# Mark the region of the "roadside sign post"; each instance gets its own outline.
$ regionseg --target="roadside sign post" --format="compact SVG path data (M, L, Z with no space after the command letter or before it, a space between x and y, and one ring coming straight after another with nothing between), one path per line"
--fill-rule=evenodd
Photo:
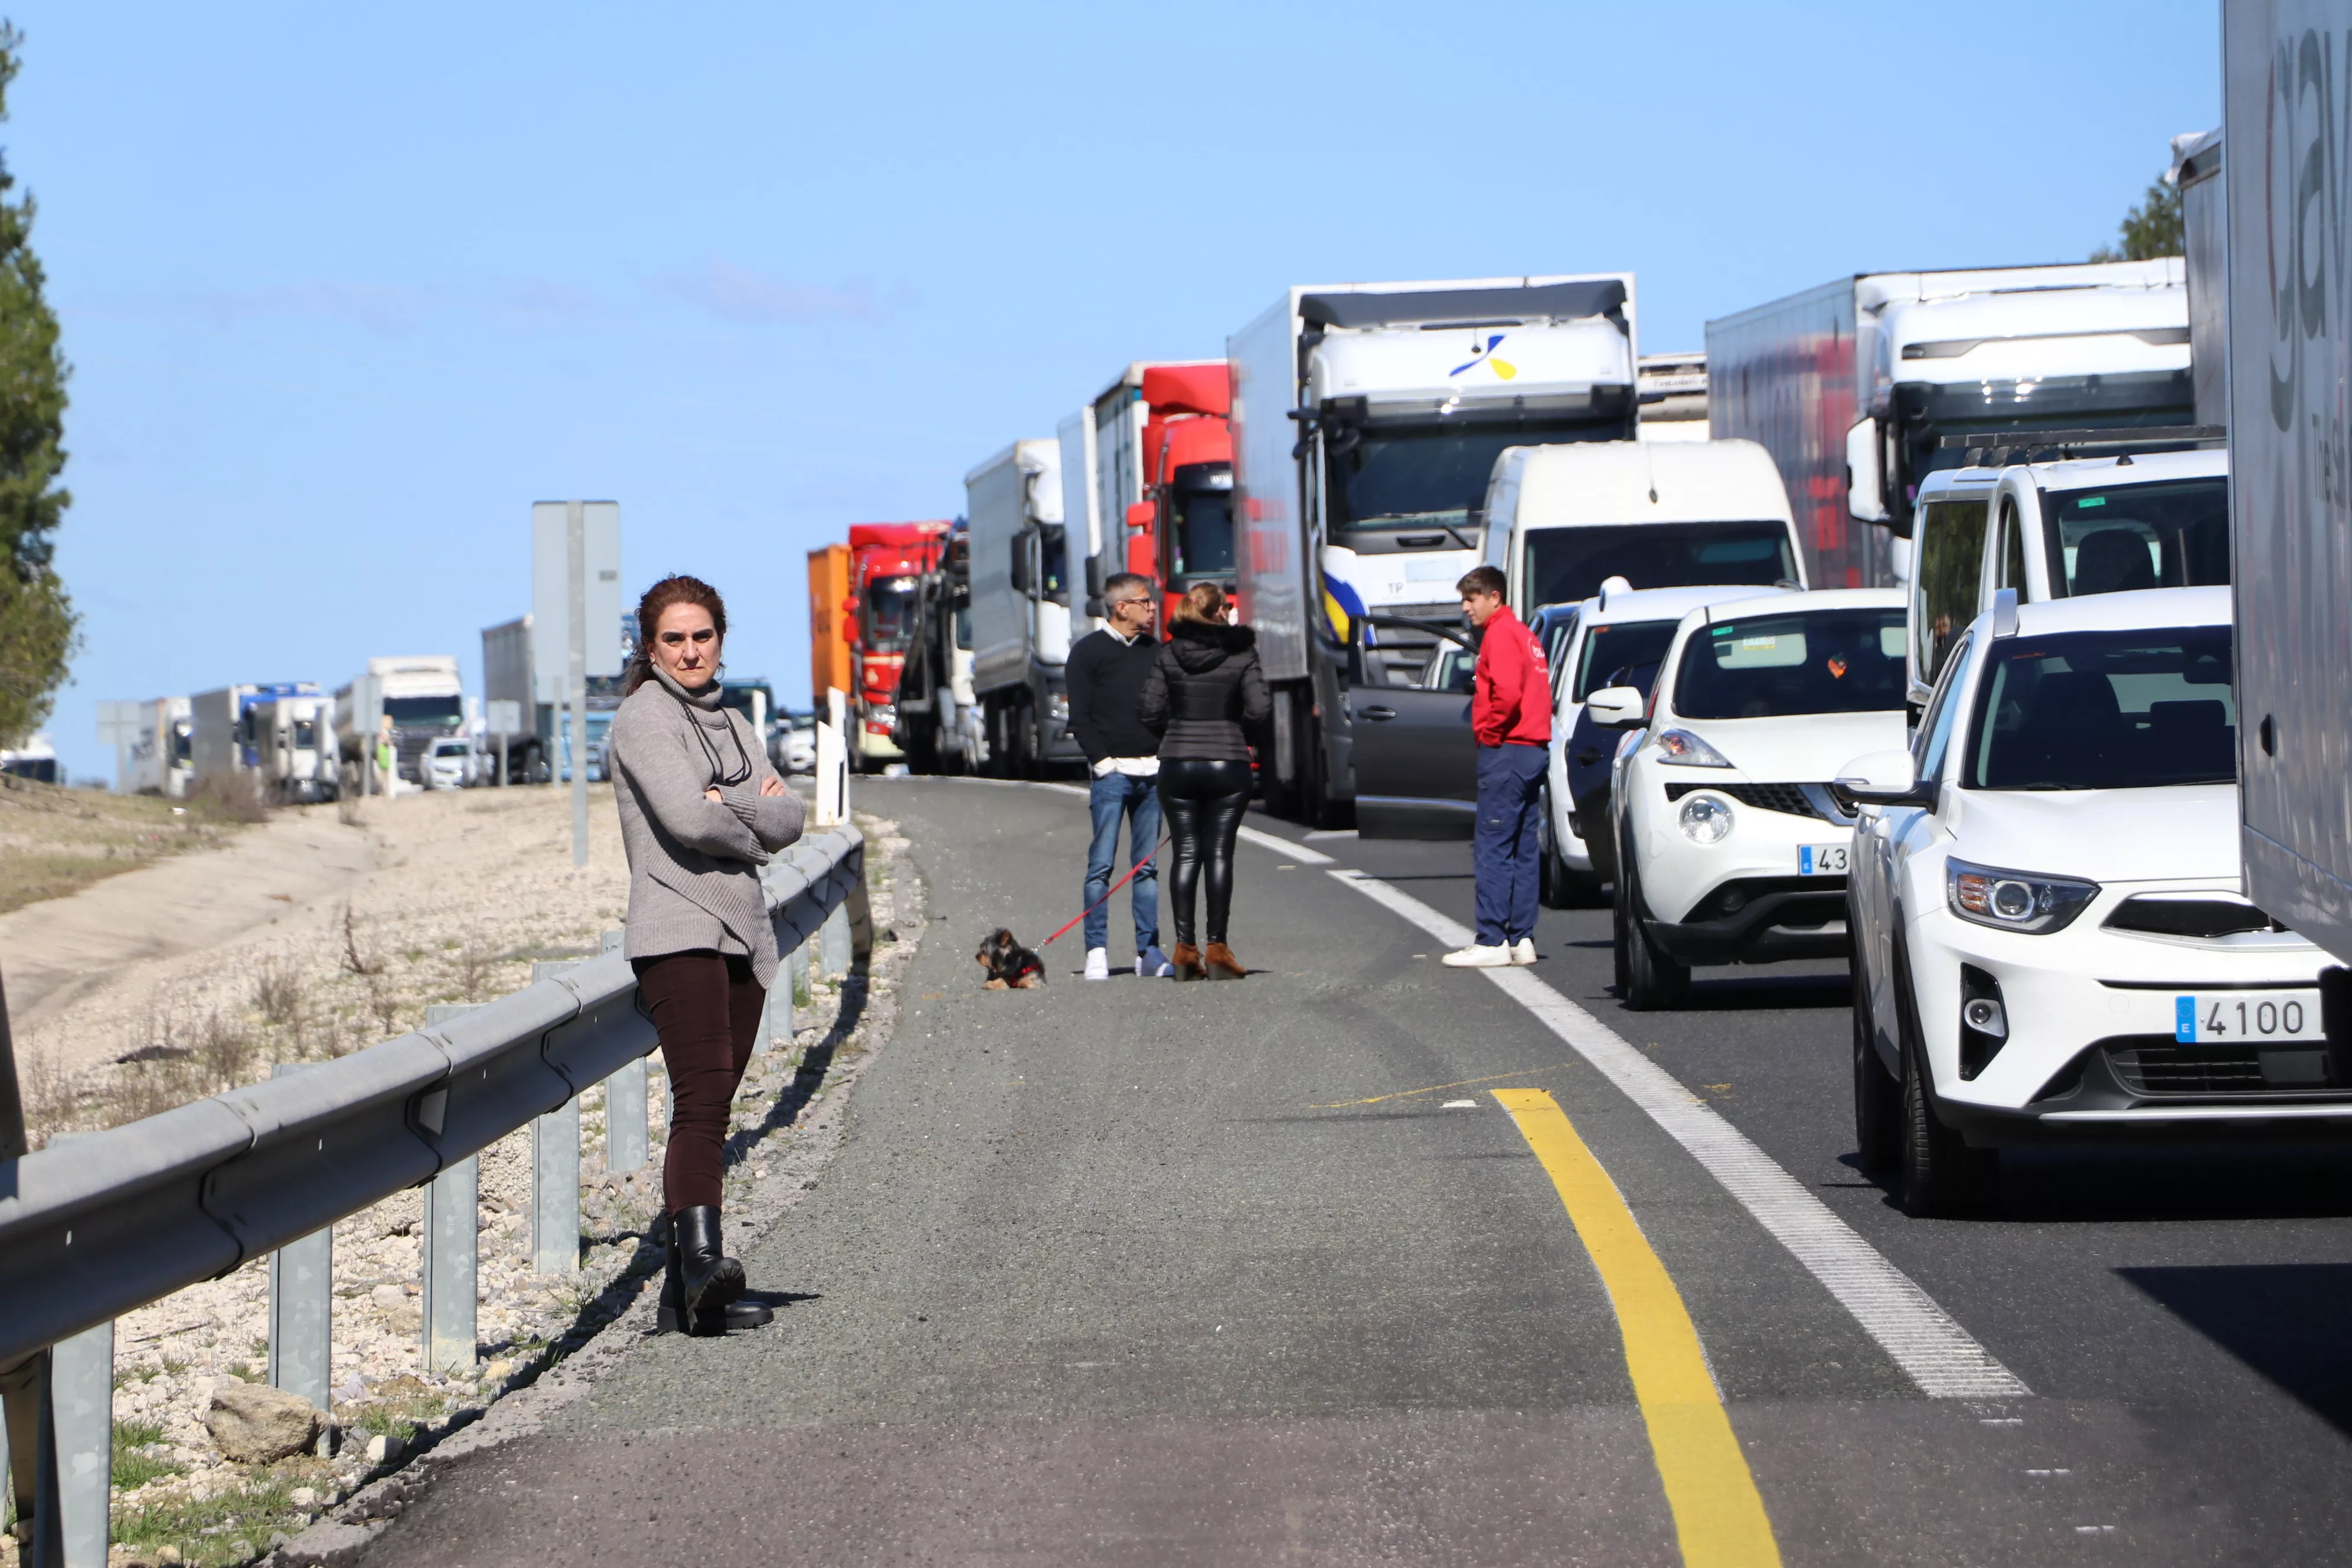
M574 866L588 864L587 742L587 679L621 674L620 516L616 501L537 501L532 508L533 582L532 667L541 688L535 699L552 704L564 734L562 756L571 773ZM561 719L568 708L568 726Z

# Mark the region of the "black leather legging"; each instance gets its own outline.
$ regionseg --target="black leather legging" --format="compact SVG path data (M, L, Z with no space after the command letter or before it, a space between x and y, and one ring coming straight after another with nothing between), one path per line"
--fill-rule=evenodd
M1194 943L1194 889L1205 868L1205 939L1211 943L1226 942L1232 896L1234 848L1251 794L1251 766L1246 761L1163 759L1158 775L1160 795L1174 852L1167 884L1172 901L1172 924L1178 943Z

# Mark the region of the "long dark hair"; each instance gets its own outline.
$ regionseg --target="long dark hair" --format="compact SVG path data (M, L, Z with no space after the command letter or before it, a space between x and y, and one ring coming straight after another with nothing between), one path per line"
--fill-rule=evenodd
M644 594L636 611L637 640L635 651L624 674L624 696L633 693L653 676L651 649L659 620L667 608L679 604L696 605L709 612L722 650L727 630L727 618L722 597L713 586L692 575L674 574L656 582Z

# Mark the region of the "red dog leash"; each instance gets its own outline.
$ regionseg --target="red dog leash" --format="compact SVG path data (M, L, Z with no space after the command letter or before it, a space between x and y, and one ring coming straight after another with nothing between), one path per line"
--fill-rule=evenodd
M1108 889L1102 898L1087 907L1040 943L1039 951L1078 924L1089 914L1105 903L1140 869L1156 858L1157 854L1171 841L1172 835L1164 835L1150 855L1139 859L1122 876Z

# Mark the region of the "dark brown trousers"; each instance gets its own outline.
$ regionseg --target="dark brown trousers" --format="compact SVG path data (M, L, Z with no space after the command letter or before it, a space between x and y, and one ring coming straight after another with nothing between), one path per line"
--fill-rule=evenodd
M755 1047L766 995L746 957L704 950L634 961L641 993L657 1032L674 1102L664 1168L665 1202L667 1212L721 1205L723 1157L732 1100Z

